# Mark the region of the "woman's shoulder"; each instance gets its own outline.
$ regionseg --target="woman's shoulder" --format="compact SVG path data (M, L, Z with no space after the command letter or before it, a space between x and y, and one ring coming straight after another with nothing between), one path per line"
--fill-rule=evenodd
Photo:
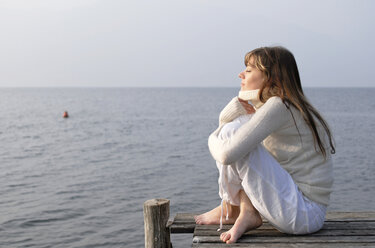
M272 96L265 102L262 108L265 107L267 109L274 108L278 109L282 109L286 110L287 108L287 107L282 99L278 96Z
M281 97L277 96L273 96L269 98L266 102L275 103L283 103L283 99L282 101Z
M280 128L286 126L284 125L289 125L292 119L292 115L290 107L278 96L273 96L268 99L267 100L262 107L257 110L257 113L259 117L260 118L264 117L264 120L273 122L269 125L276 125Z

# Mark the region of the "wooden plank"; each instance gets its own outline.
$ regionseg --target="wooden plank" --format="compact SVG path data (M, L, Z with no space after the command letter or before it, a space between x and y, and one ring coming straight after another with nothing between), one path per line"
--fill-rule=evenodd
M328 230L342 231L343 232L346 230L357 230L359 234L363 231L366 233L375 233L375 222L327 222L329 223L325 223L321 231L323 230L327 231ZM201 235L202 232L208 232L204 235L215 235L219 226L217 225L196 225L195 234L196 235ZM258 232L269 230L273 230L277 232L278 232L272 225L268 224L263 224L262 226L256 229L256 231L260 231ZM232 226L233 225L223 225L223 231L225 231L229 230ZM254 233L255 230L250 231Z
M171 233L193 233L196 226L196 224L174 224L170 226Z
M177 213L174 219L174 221L189 222L193 222L195 223L194 217L195 215L199 215L202 213Z
M363 248L374 247L374 244L362 243L339 243L341 244L333 243L326 243L323 245L320 243L298 243L294 244L288 243L254 243L250 244L246 243L237 243L229 245L224 243L195 243L191 246L194 248L228 248L237 247L244 248L242 247L251 248L276 248L274 247L281 248L315 248L318 246L322 246L325 248Z
M346 221L336 222L330 221L332 222L325 222L322 229L329 230L335 229L336 230L344 230L348 229L365 230L370 229L374 230L375 228L375 221L373 222L366 222L368 221L360 222L348 222Z
M237 243L341 243L372 243L373 246L375 246L375 236L317 236L307 235L305 236L295 236L273 237L268 237L244 236L237 240ZM223 243L218 236L195 236L193 239L193 243Z
M316 236L375 236L375 231L373 230L354 230L356 229L350 230L321 230L317 232L311 234L305 235L294 235L282 233L275 229L265 230L260 230L256 229L256 230L249 231L242 235L242 237L247 237L245 236L252 237L293 237ZM194 236L217 236L224 232L228 230L225 230L218 232L215 230L197 230L197 227L194 232Z
M362 230L375 229L375 222L325 222L323 228L321 229L330 230L352 230L350 229ZM276 228L269 223L262 223L264 224L256 229L257 230L268 230L273 229L271 230L276 230ZM203 229L216 230L219 228L219 225L196 225L199 226L199 229ZM223 229L225 230L229 230L232 226L233 225L223 225Z
M326 219L328 221L357 221L361 220L368 221L375 221L375 212L373 211L371 212L327 212Z
M171 220L168 222L167 227L171 227L170 228L171 233L193 233L196 225L195 223L194 216L198 214L199 213L177 213L175 217Z

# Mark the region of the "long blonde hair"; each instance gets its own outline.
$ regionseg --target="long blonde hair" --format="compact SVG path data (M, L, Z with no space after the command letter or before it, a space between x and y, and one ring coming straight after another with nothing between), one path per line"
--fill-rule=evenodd
M259 69L265 77L264 83L259 92L259 98L263 103L273 96L279 96L290 111L289 105L291 105L298 109L302 115L306 123L309 127L313 135L315 144L317 143L322 154L327 159L327 154L320 136L313 116L320 122L328 136L331 149L331 154L335 154L335 149L331 132L327 123L319 113L309 102L305 96L302 89L300 77L295 59L292 53L284 47L279 46L275 47L263 47L252 50L245 55L245 64L247 67L250 63L250 59L253 58L252 65ZM295 120L294 121L298 131L298 129ZM293 113L291 111L293 118L294 119Z

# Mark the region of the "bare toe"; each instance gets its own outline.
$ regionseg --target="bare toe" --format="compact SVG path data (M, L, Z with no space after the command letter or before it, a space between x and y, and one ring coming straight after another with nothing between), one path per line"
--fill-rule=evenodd
M200 224L202 220L202 216L200 215L196 216L194 216L194 217L196 224Z
M226 232L222 234L221 240L224 242L225 242L231 238L231 234L228 232Z
M224 242L227 242L225 243L229 242L227 241L231 239L231 235L232 234L228 233L225 238Z
M231 237L231 234L230 237L226 242L228 244L235 243L236 242L238 238L233 237L235 236Z
M224 234L226 233L222 233L220 236L220 238L223 242L224 240Z
M221 233L220 238L222 240L223 240L226 234L225 232L223 233Z
M245 212L241 212L240 216L238 218L235 223L229 231L227 231L225 236L223 236L222 240L228 244L234 243L246 232L250 230L254 229L258 227L262 224L262 220L259 214L260 213L251 212L243 211Z

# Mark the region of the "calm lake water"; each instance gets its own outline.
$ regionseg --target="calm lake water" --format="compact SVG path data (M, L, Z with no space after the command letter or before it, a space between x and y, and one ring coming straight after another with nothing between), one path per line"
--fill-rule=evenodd
M232 88L93 88L20 88L16 89L0 89L0 247L144 247L143 218L143 202L152 198L167 198L171 200L171 215L180 212L197 212L206 211L220 204L217 182L218 174L215 163L210 156L207 146L208 135L216 128L220 111L239 90ZM354 210L363 211L375 210L375 164L374 160L375 100L375 88L308 88L305 93L328 121L335 137L337 152L334 156L334 168L335 182L329 210L348 211ZM188 247L191 243L191 235L172 235L174 247ZM62 113L67 110L71 117L63 120Z

